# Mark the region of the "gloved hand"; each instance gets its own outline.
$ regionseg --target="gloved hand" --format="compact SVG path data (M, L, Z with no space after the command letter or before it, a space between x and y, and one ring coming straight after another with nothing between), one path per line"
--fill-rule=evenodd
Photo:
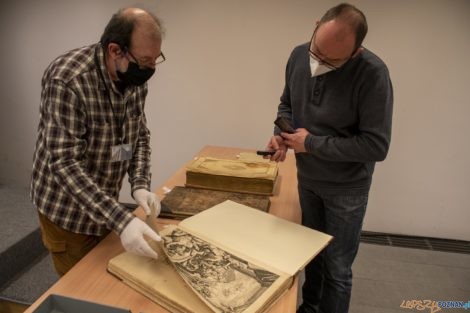
M153 205L155 208L155 216L156 218L160 214L161 208L160 200L156 194L148 191L149 190L143 189L138 189L133 192L133 197L138 205L140 205L144 210L147 215L150 215L151 213L150 207Z
M156 241L161 241L161 237L154 232L150 227L141 220L135 216L123 230L120 236L121 242L125 250L138 255L145 256L157 259L158 255L148 244L142 235L145 235Z

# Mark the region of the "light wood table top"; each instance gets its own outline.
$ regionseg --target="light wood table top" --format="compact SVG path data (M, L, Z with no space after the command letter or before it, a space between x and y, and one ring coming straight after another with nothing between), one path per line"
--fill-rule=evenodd
M50 294L56 294L112 306L130 309L132 313L168 312L168 311L120 281L119 279L107 272L107 264L110 259L118 255L124 251L119 238L115 233L111 233L64 276L60 279L24 312L31 313ZM280 163L278 180L271 200L270 213L282 218L295 222L300 223L300 208L298 200L295 156L289 152L285 162ZM280 313L295 312L297 297L297 278L293 285L274 305L268 313ZM254 150L213 146L206 146L195 156L210 156L220 158L235 159L240 152L254 152ZM162 199L164 195L163 186L170 188L178 185L184 187L185 179L185 166L182 166L179 170L155 191ZM178 223L178 221L166 219L159 219L160 224ZM135 212L137 216L144 218L144 213L140 207ZM189 158L188 163L193 160Z

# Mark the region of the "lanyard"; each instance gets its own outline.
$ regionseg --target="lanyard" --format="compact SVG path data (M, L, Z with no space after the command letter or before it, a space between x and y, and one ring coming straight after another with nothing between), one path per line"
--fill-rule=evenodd
M106 90L106 92L111 108L113 114L113 118L115 121L118 127L118 139L121 145L122 144L124 140L123 135L123 131L124 123L126 119L127 115L127 101L125 105L125 110L123 116L121 120L119 120L119 118L115 111L111 98L110 90L108 88L102 72L101 69L98 58L98 50L100 47L98 46L95 51L94 58L95 64L101 80Z

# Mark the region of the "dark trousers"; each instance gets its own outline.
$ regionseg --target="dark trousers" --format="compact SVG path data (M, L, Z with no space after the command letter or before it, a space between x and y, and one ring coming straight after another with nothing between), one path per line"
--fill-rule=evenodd
M330 244L305 267L305 282L302 288L303 302L298 311L302 313L348 313L352 284L352 265L358 250L362 225L365 214L368 198L368 194L352 195L313 190L299 185L299 196L302 213L302 225L330 234L334 237Z

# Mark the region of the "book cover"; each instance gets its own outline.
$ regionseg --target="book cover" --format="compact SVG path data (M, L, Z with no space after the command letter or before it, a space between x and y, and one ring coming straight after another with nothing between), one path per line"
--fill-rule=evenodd
M220 159L208 157L201 157L190 163L186 168L186 186L191 187L228 191L268 195L272 195L278 173L278 164L275 162L264 162L245 160L240 160Z
M198 213L223 202L229 200L254 208L267 212L271 203L268 196L233 192L212 190L206 189L176 186L161 200L161 210L160 217L166 218L183 219Z

